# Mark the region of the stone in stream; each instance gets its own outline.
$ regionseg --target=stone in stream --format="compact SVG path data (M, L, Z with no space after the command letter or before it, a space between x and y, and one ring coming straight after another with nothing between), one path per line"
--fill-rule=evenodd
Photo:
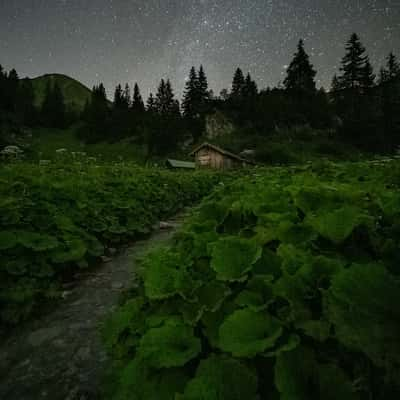
M40 346L46 342L54 339L62 333L63 329L64 328L60 327L54 326L56 327L44 328L35 331L29 335L28 340L28 341L31 345L35 347Z

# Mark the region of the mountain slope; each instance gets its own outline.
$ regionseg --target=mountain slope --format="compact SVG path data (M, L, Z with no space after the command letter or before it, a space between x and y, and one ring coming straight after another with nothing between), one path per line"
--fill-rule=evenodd
M35 92L35 104L40 107L44 99L46 87L49 81L53 85L57 82L64 96L66 106L68 110L78 112L83 110L86 100L90 99L91 94L91 90L77 80L62 74L48 74L31 79L32 84Z

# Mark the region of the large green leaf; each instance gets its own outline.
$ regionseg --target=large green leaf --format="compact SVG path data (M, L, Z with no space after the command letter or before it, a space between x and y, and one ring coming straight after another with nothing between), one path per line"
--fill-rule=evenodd
M236 311L225 319L219 330L219 345L221 349L232 354L237 357L252 357L274 346L278 338L282 335L283 329L279 321L275 318L264 312L256 312L249 309L242 309Z
M37 251L43 251L52 249L56 248L59 244L58 240L54 237L46 234L24 231L21 231L17 233L18 238L18 242L25 247Z
M218 242L211 244L211 267L216 271L218 280L231 281L238 281L243 280L244 275L251 270L252 266L261 257L262 249L257 244L250 240L237 238L238 237L226 237L219 240Z
M280 400L317 400L321 399L334 400L356 400L361 397L353 391L352 383L342 370L334 364L321 364L317 362L314 353L310 350L304 347L297 347L294 351L280 353L277 359L275 367L275 383L280 393Z
M199 354L201 350L201 344L199 339L194 336L193 328L186 325L179 318L170 318L165 320L163 325L159 327L149 329L141 339L138 351L138 356L144 360L150 366L154 368L165 368L182 366Z
M400 281L389 273L382 264L370 264L364 265L356 264L336 275L333 279L331 288L325 294L325 306L327 318L334 324L336 336L342 343L350 348L363 352L378 366L385 366L390 369L400 365L400 342L399 337L400 305Z
M14 232L6 231L1 231L0 234L0 250L5 250L10 249L16 246L18 242L17 237Z
M160 248L153 252L145 261L143 265L143 272L144 284L146 296L152 299L165 299L173 296L177 294L183 294L184 292L192 287L193 283L186 269L186 264L178 254L170 250L164 248Z
M211 355L210 357L202 361L197 369L196 376L188 383L182 396L177 396L177 400L257 400L257 377L255 373L247 367L236 360L223 356Z
M77 238L73 238L64 242L64 244L56 249L54 251L52 255L52 260L54 263L58 263L77 262L82 260L85 256L87 252L87 247L84 241Z
M114 400L175 400L175 395L183 391L188 380L184 371L173 368L158 370L151 370L143 360L137 357L132 361L123 369L118 381L107 398Z
M373 219L369 217L361 209L351 206L345 206L341 208L331 211L322 210L313 215L308 215L306 221L323 237L330 240L336 244L340 244L351 235L355 228Z

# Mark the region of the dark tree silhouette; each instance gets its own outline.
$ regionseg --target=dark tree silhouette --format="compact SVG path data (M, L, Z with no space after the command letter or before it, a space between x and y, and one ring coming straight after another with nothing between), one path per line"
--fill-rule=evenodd
M237 68L234 75L232 84L232 88L230 96L232 100L239 100L242 98L245 85L245 79L242 70L239 68Z
M189 78L186 83L185 88L182 104L183 115L187 118L193 119L197 116L198 90L198 80L197 73L194 66L190 70Z
M287 75L284 81L284 86L286 90L294 92L296 94L304 94L302 93L310 94L314 94L316 90L316 85L315 80L316 72L310 62L309 57L304 48L304 44L303 40L300 40L297 47L297 51L287 70Z
M145 111L145 107L144 104L140 91L139 87L137 83L135 83L134 88L132 104L132 109L137 113L141 113Z
M341 70L342 74L339 79L340 83L342 89L355 89L363 86L365 75L365 66L368 59L366 55L366 50L357 34L353 33L346 45L346 53L341 62Z
M46 87L44 99L42 104L41 111L42 121L45 126L53 128L64 128L66 124L66 109L64 101L64 97L60 87L56 81L53 85L49 79Z
M156 112L156 105L155 98L153 94L154 93L150 93L150 94L147 101L146 106L147 111L151 112L152 113Z

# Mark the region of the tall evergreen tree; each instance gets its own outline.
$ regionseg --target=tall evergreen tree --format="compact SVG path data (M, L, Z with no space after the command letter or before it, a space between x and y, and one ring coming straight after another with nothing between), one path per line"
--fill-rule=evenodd
M388 56L386 60L387 60L386 67L381 69L379 83L384 83L392 80L400 76L400 65L392 51Z
M124 108L125 103L123 90L121 84L118 84L115 89L114 96L114 102L113 102L115 110L116 109L120 109ZM97 87L96 91L98 89Z
M239 68L237 68L234 75L232 84L232 88L230 96L233 99L240 99L242 98L245 85L245 79L243 73L243 71Z
M342 74L339 78L343 89L353 89L363 87L365 82L366 66L366 62L368 59L366 55L366 50L357 34L353 33L346 45L346 53L341 62L341 68Z
M194 66L190 70L189 78L186 83L185 88L182 104L183 114L186 118L192 119L196 117L198 110L197 111L198 95L198 79L196 70Z
M98 86L94 86L92 91L90 103L86 112L87 116L86 125L83 135L88 142L95 142L101 140L108 139L110 119L110 113L104 85L101 82Z
M376 76L373 71L373 68L370 62L368 57L366 57L365 64L363 67L362 71L362 75L360 83L361 83L361 87L364 89L369 89L373 87L375 83L375 80Z
M140 91L139 87L137 83L135 83L134 88L133 98L132 103L132 108L134 111L139 113L144 112L145 108L144 104Z
M304 48L304 41L300 40L297 47L297 51L287 70L287 75L284 81L284 86L286 90L295 92L296 93L305 93L312 94L316 92L316 85L315 80L316 72L310 62L309 57Z
M248 99L255 99L258 93L258 90L256 82L252 79L250 73L249 73L246 75L244 87L243 92L244 90L244 96Z
M201 65L199 69L197 83L197 91L198 89L200 103L204 106L204 105L210 98L210 93L208 87L208 80L205 73L203 66Z
M392 150L399 146L400 146L400 116L399 112L400 108L400 66L394 54L390 53L386 60L387 60L386 66L381 70L380 83L381 122L380 124L383 128L384 136L384 142L386 146L385 150Z
M169 79L166 81L162 79L159 86L157 91L155 103L156 109L159 114L163 116L171 116L175 115L176 117L177 111L179 115L179 105L177 109L177 104L174 95L172 87Z
M131 105L132 102L130 88L128 83L126 83L123 93L123 104L125 109L128 109Z
M156 105L155 98L153 94L154 93L150 93L147 101L146 106L147 111L152 112L150 113L156 112Z

